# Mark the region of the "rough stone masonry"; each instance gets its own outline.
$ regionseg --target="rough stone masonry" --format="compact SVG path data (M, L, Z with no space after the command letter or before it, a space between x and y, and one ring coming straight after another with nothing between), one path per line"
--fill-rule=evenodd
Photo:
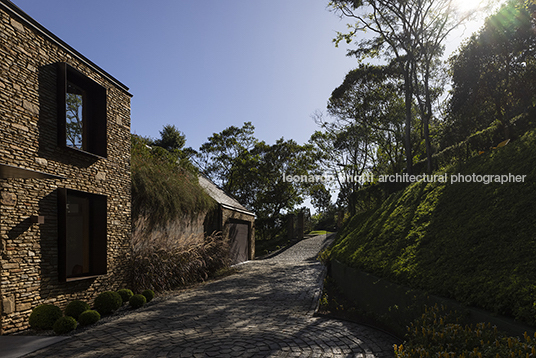
M128 254L130 231L130 95L126 87L52 34L7 0L0 0L0 165L8 165L54 175L63 178L39 179L0 176L0 334L12 333L28 327L28 317L34 307L43 303L53 303L63 308L70 300L81 299L91 302L98 293L123 286L127 280L126 259ZM106 254L107 274L96 277L65 282L59 281L58 252L58 190L64 188L106 196L107 221L106 226ZM106 156L97 156L58 145L58 63L66 63L80 73L104 88L106 95L106 121L104 126L106 133ZM44 223L34 222L33 217L44 217Z

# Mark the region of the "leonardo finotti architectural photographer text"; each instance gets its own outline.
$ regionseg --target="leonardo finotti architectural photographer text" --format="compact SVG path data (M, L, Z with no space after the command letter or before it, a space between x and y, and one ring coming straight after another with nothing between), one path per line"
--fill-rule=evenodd
M406 173L405 174L383 175L378 176L378 182L399 183L429 182L452 183L481 183L486 185L492 183L498 183L502 184L509 183L524 183L527 175L501 174L470 174L466 175L458 173L450 175L450 181L448 174L434 175L423 174L417 175L410 175ZM283 174L283 182L305 183L330 182L338 181L343 182L356 182L361 184L374 182L374 175L370 174L365 174L358 176L343 176L337 177L333 175L288 175Z

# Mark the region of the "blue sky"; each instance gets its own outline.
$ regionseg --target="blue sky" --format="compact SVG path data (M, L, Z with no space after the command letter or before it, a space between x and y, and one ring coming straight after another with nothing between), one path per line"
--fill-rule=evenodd
M328 0L159 0L150 2L138 0L76 0L11 0L18 6L52 32L127 86L133 95L131 108L132 132L145 136L158 137L163 125L174 124L187 136L187 145L197 149L211 135L232 125L239 126L250 120L256 128L256 137L271 144L282 137L304 143L317 128L311 116L317 110L324 111L331 91L341 83L346 73L357 65L355 59L345 57L346 48L336 48L332 42L336 32L346 30L346 20L341 20L326 8ZM455 36L449 49L454 49L461 39Z

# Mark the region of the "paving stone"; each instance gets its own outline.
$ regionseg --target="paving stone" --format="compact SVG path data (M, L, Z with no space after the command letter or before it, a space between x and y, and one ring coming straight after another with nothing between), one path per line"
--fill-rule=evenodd
M269 259L252 261L236 266L238 273L179 293L143 309L76 334L70 339L33 353L26 357L71 357L76 351L76 356L137 357L190 357L194 356L241 357L384 357L394 357L393 348L396 339L382 332L350 322L333 320L313 315L320 293L325 268L316 258L318 252L329 244L329 238L319 237L303 240L276 256Z

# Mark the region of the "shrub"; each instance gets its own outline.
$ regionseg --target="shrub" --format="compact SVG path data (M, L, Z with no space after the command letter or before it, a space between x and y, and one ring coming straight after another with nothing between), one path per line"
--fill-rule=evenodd
M140 294L136 294L131 297L129 301L130 306L135 309L142 307L147 301L144 295Z
M151 246L147 245L140 249L133 252L129 265L132 276L132 283L134 290L139 291L146 289L150 289L156 292L170 290L191 283L205 280L212 274L221 269L229 266L229 249L228 240L223 240L219 234L213 234L200 242L177 247L172 245Z
M116 292L121 296L122 300L122 302L123 304L129 301L130 298L134 295L132 291L129 289L121 289Z
M146 299L147 302L149 302L154 298L155 294L152 290L148 289L142 292L142 294Z
M57 319L53 326L53 329L56 334L65 334L74 330L77 326L77 322L73 317L69 316L65 316L58 319Z
M509 337L499 331L489 323L479 323L474 327L460 324L459 319L451 312L436 307L426 307L425 313L408 327L406 339L402 345L394 347L396 358L431 357L521 357L533 356L536 351L535 341L525 333L524 339Z
M122 299L120 295L116 292L111 291L107 291L97 295L99 296L95 299L94 308L97 311L102 315L110 314L122 306Z
M94 324L100 320L101 316L98 311L92 310L85 310L79 317L79 322L82 327L83 327Z
M52 329L54 324L57 320L63 316L63 314L60 308L56 306L49 304L40 305L33 309L32 313L30 314L29 321L31 328L36 329L44 329L42 330Z
M90 309L90 305L85 302L79 300L75 300L75 301L70 302L66 307L64 311L65 316L70 316L77 320L82 312L83 312Z

